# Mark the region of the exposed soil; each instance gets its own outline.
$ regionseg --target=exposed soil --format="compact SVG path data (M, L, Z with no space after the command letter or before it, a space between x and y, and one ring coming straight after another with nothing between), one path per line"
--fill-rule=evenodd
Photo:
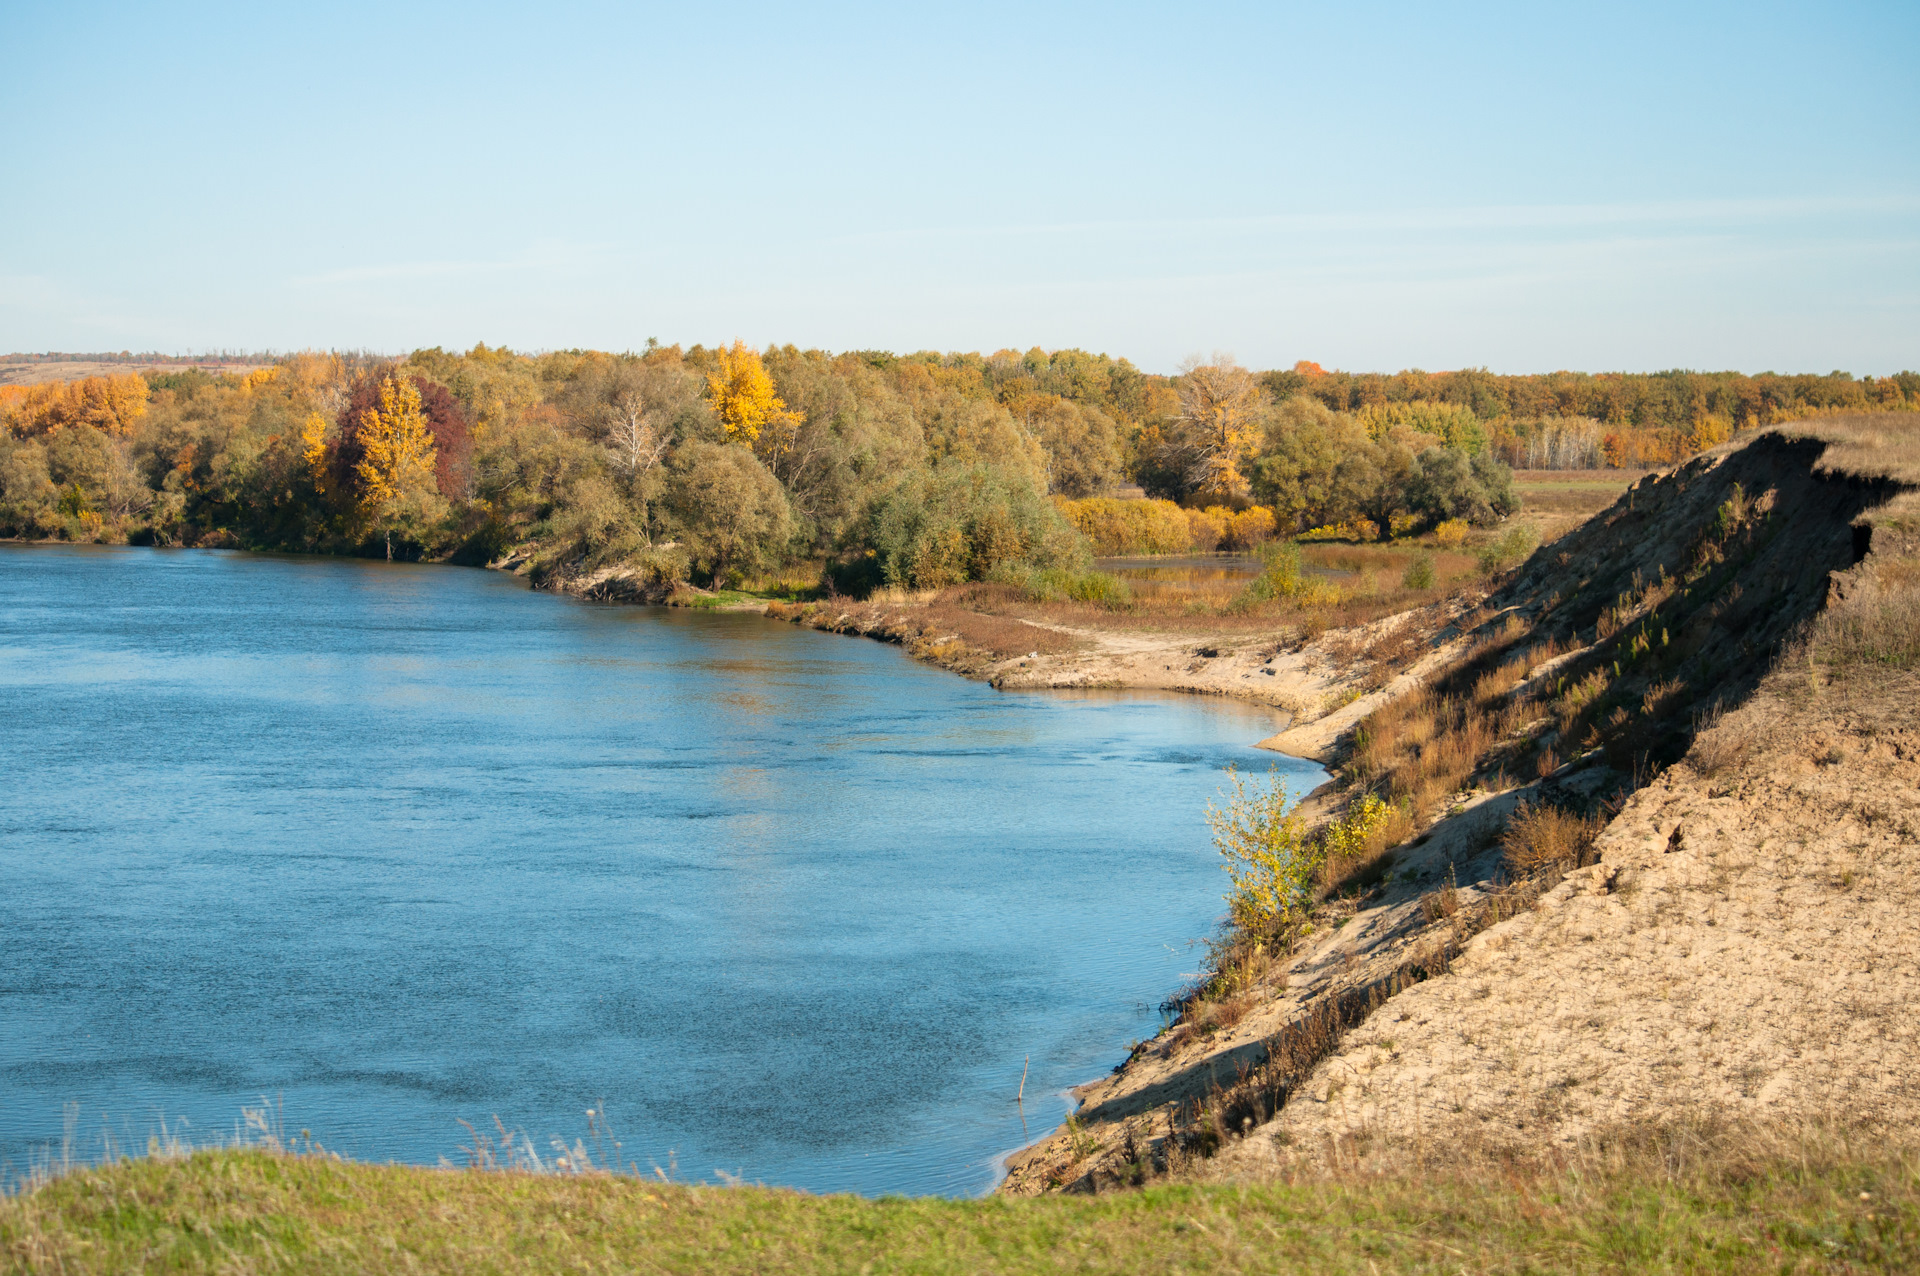
M1600 863L1572 872L1531 907L1467 940L1446 975L1407 988L1352 1030L1272 1122L1230 1146L1205 1171L1216 1178L1265 1174L1300 1160L1402 1155L1464 1141L1513 1145L1520 1152L1570 1145L1614 1126L1701 1118L1830 1120L1903 1136L1920 1114L1920 889L1920 678L1887 689L1896 697L1864 715L1808 691L1785 670L1716 732L1747 747L1735 763L1708 776L1691 764L1673 768L1635 795L1599 840Z

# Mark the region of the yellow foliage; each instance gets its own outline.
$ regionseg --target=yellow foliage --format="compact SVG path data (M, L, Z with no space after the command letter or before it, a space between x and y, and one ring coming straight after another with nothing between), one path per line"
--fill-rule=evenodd
M324 493L326 489L326 466L328 446L328 422L322 414L315 412L310 414L303 423L301 433L302 454L315 489Z
M1251 373L1224 357L1209 365L1185 366L1178 387L1180 420L1198 459L1189 472L1201 492L1221 496L1239 496L1248 488L1243 466L1260 439L1260 411L1265 397Z
M1703 415L1693 425L1687 439L1687 448L1693 452L1703 451L1725 442L1733 436L1732 422L1723 416Z
M1456 547L1464 542L1468 532L1468 524L1462 519L1449 519L1442 522L1435 528L1434 535L1437 545L1448 548Z
M718 348L719 371L708 376L708 390L713 409L729 439L752 445L759 440L763 431L771 429L770 447L777 452L791 447L791 433L804 419L801 414L789 410L776 392L759 354L737 339L731 347Z
M254 369L246 374L241 378L241 388L245 391L250 392L258 389L274 381L279 374L280 369L276 367Z
M434 444L418 391L409 379L384 377L380 387L380 407L363 411L357 432L364 456L355 469L362 486L362 502L375 511L423 485L431 485L434 477Z
M1318 527L1300 535L1298 539L1304 542L1331 541L1339 540L1346 541L1373 542L1379 540L1379 529L1377 524L1365 518L1357 518L1349 522Z
M1183 553L1191 547L1191 531L1187 512L1171 501L1147 499L1127 500L1099 497L1078 500L1056 499L1056 505L1088 541L1094 553L1100 556Z
M1208 820L1233 888L1226 898L1234 923L1251 935L1278 933L1289 936L1303 928L1313 901L1313 887L1326 850L1307 836L1304 821L1290 802L1277 778L1265 786L1248 786L1231 767L1228 774L1231 787L1224 810L1209 804Z
M146 412L151 390L138 373L86 378L69 382L53 382L27 387L6 387L0 398L0 420L9 432L25 437L51 433L70 425L89 425L111 435L128 435Z
M1352 804L1345 815L1328 826L1323 839L1328 855L1336 860L1358 858L1370 851L1369 841L1387 824L1395 809L1377 796L1369 792Z
M1190 529L1190 540L1195 549L1207 552L1215 550L1228 536L1232 518L1232 511L1224 507L1215 506L1202 509L1189 509L1187 513Z
M1256 506L1235 513L1231 518L1228 538L1239 549L1250 549L1272 538L1278 528L1272 509Z

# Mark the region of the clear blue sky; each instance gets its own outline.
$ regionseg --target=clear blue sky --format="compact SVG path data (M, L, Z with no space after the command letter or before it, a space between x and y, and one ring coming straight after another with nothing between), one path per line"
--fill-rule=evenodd
M935 6L351 5L13 3L1 6L0 351L510 345L520 349L730 340L895 350L1086 346L1167 371L1186 353L1224 351L1263 368L1306 358L1345 368L1896 370L1920 365L1920 4Z

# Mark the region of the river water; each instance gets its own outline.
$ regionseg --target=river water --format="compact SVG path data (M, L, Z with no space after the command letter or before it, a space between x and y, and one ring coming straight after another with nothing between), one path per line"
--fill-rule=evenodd
M540 1150L587 1133L586 1109L605 1110L631 1163L822 1190L973 1194L992 1186L998 1155L1052 1128L1068 1109L1063 1089L1110 1066L1160 1022L1155 1005L1197 968L1224 882L1203 818L1230 762L1310 788L1320 771L1249 747L1276 726L1266 712L1220 700L1000 692L912 662L897 649L747 616L579 604L479 570L200 551L13 546L0 558L0 1168L24 1171L78 1104L78 1150L97 1152L103 1129L136 1149L158 1125L207 1141L265 1095L283 1106L286 1125L356 1159L461 1162L465 1120L523 1130Z

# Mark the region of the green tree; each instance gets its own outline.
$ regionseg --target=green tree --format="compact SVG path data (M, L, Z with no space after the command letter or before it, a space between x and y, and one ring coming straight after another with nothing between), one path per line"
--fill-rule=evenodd
M1025 473L1003 471L989 465L946 465L916 472L871 507L863 537L888 584L927 589L987 578L1002 569L1085 566L1085 542Z
M786 494L776 478L746 448L694 440L679 447L670 462L665 504L693 559L719 583L731 572L763 568L783 559L790 546L794 526Z

